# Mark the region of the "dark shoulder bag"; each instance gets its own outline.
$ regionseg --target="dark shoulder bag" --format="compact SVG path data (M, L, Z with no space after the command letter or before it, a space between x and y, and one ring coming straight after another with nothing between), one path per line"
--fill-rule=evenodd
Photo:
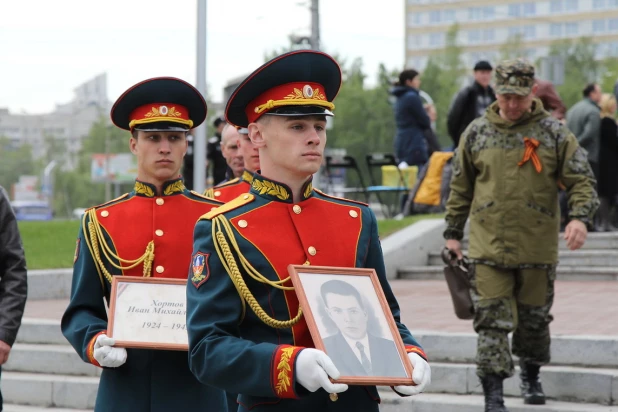
M444 268L444 274L451 296L456 316L460 319L468 320L474 318L474 308L470 292L470 284L468 276L468 261L466 257L458 261L456 254L451 250L444 248L441 255L446 266Z

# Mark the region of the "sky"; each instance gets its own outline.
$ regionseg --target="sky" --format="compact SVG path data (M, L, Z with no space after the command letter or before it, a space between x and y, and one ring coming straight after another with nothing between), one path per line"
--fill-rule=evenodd
M58 104L68 103L73 97L73 88L102 73L107 73L108 97L112 102L129 87L142 80L158 76L175 76L195 84L196 74L197 0L112 0L98 1L76 0L3 0L0 19L0 108L8 108L13 113L49 113ZM208 96L217 103L223 99L223 88L229 80L247 75L264 63L264 55L289 45L288 34L310 35L310 0L207 0L206 80ZM362 57L368 84L374 84L380 62L390 69L402 70L404 58L404 14L405 0L319 0L321 50L349 60Z

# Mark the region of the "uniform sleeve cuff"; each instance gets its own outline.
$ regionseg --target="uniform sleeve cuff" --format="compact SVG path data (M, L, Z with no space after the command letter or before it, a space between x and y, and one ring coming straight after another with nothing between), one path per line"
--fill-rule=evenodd
M444 239L448 240L452 239L456 240L460 240L464 237L464 233L463 230L453 227L447 227L443 234Z
M305 348L301 347L286 345L280 345L275 350L273 358L273 363L271 367L271 382L275 395L280 398L286 398L297 399L299 398L294 389L295 363L298 353Z
M105 331L102 331L98 333L93 337L88 345L86 353L89 362L98 367L102 367L94 357L93 355L94 351L94 345L99 335L106 333Z
M411 353L415 353L422 357L426 362L428 362L428 358L423 349L417 346L411 345L405 345L405 347L406 353L410 354Z
M588 225L591 223L591 219L587 216L581 216L570 215L569 218L571 220L578 220Z

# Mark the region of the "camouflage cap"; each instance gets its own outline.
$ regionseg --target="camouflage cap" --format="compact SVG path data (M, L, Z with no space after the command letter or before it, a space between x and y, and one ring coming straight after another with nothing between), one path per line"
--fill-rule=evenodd
M499 63L495 70L495 90L496 94L515 94L525 96L530 95L534 80L534 67L529 63L521 59L507 60Z

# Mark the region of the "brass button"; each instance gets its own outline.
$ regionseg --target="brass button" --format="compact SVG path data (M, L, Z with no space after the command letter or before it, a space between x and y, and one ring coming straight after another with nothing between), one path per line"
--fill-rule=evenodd
M318 251L314 248L316 247L311 246L308 248L308 252L311 256L315 256L317 252Z
M105 210L101 212L101 216L103 217L107 217L109 216L109 212L106 210Z
M330 400L334 402L338 400L338 394L336 393L333 393L329 394L329 396Z
M296 214L300 214L302 210L302 208L298 205L294 205L293 208L294 213Z
M305 265L311 265L310 261L308 260L307 260L302 264Z
M350 210L349 213L352 218L357 218L358 216L358 212L354 210Z
M210 209L211 211L217 209L218 206L215 206Z
M155 234L158 236L163 236L164 233L163 230L158 229L158 230L155 231Z
M246 196L243 196L244 201L245 200L249 199L250 196L248 195L244 195Z
M163 205L165 201L163 200L165 199L159 198L156 199L156 204L159 205Z
M159 265L159 266L156 267L156 272L159 273L163 273L165 269L164 268L164 267Z
M221 195L221 192L219 191L215 191L214 194L215 197L217 197Z
M246 220L239 220L238 222L238 226L242 228L246 228L248 224Z

